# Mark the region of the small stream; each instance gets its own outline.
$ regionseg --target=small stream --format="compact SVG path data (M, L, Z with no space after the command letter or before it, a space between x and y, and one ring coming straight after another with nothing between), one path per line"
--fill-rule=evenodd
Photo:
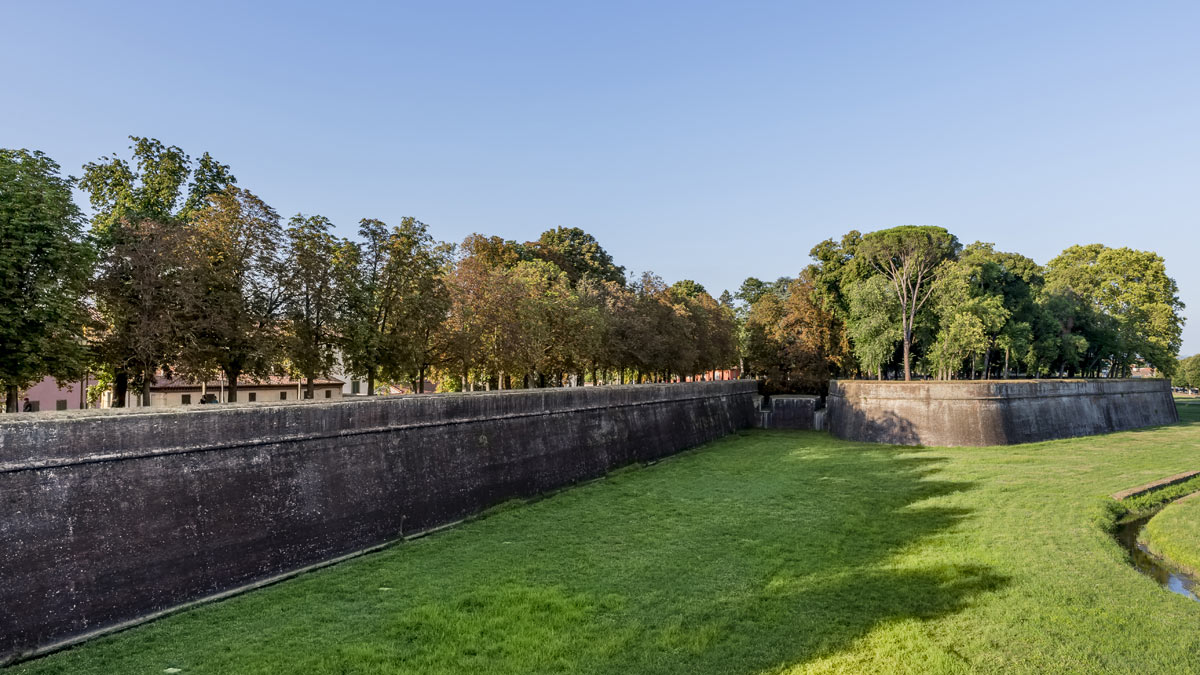
M1142 544L1138 543L1138 538L1143 527L1157 512L1119 525L1115 535L1117 540L1129 553L1131 563L1139 571L1153 578L1169 591L1199 601L1200 583L1173 567L1166 561L1150 553Z

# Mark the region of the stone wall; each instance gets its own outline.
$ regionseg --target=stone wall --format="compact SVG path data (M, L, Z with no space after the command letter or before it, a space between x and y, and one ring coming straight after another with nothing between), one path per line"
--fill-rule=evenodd
M821 430L820 419L823 411L818 411L817 406L820 400L818 396L798 395L773 395L768 398L759 397L757 410L760 428L768 429Z
M1133 379L1129 380L1042 380L903 382L855 381L831 381L827 402L828 428L834 436L843 439L907 445L972 446L1014 444L1111 432L1177 422L1178 418L1167 379Z
M7 416L0 430L0 662L57 646L190 602L249 587L316 564L457 521L509 499L529 497L601 475L618 466L657 459L754 425L754 381L432 395L285 404L208 406L168 410L101 411Z

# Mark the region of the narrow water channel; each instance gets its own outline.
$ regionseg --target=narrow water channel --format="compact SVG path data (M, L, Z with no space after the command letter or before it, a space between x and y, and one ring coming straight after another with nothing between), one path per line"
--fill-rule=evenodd
M1116 532L1116 539L1129 553L1131 563L1139 571L1154 579L1171 592L1199 601L1200 584L1172 566L1166 561L1150 553L1138 540L1141 530L1155 513L1119 525Z

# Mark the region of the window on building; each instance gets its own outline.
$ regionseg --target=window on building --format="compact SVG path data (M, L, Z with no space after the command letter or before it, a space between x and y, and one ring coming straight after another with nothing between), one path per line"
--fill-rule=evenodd
M256 402L256 398L257 396L256 392L252 392L248 393L248 401L251 402Z
M354 380L351 384L351 393L356 395L360 393L360 381Z
M181 405L191 405L191 394L181 394Z
M281 393L280 391L280 400L287 400L287 393L286 391L282 391Z
M68 403L66 399L60 399L56 401L56 410L63 411L68 409L67 406Z
M332 390L328 389L326 389L324 393L325 394L325 398L328 399L332 398Z

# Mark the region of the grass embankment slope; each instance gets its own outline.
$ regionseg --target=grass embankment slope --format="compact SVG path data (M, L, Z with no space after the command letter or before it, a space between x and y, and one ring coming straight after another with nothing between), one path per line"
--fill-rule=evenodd
M1131 568L1101 525L1112 522L1103 495L1200 466L1200 408L1181 405L1182 425L1106 436L997 448L898 448L836 441L821 433L757 432L729 438L653 466L638 468L437 534L223 602L206 606L14 668L16 674L157 673L172 667L187 673L687 673L930 672L1200 672L1200 604L1166 592Z
M1193 497L1170 504L1149 520L1142 531L1141 540L1151 552L1170 561L1176 565L1193 574L1200 570L1200 498Z

